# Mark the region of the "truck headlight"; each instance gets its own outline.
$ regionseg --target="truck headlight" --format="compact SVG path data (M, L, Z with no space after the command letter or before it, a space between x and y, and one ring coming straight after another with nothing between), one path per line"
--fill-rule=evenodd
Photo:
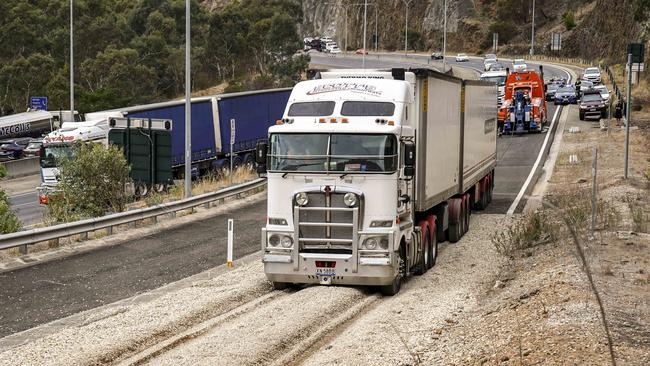
M276 234L274 234L270 236L268 240L269 245L276 247L280 244L280 236Z
M349 207L354 207L357 203L357 198L356 194L349 192L350 193L346 193L343 198L344 204Z
M281 244L283 246L281 247L288 248L292 247L293 243L293 239L291 237L287 236L283 236L281 240Z
M295 199L296 203L300 206L306 206L309 200L307 195L305 192L301 192L297 194L296 193Z
M380 249L386 250L388 247L389 243L388 236L384 235L380 236L375 236L364 239L362 246L363 249L371 250Z

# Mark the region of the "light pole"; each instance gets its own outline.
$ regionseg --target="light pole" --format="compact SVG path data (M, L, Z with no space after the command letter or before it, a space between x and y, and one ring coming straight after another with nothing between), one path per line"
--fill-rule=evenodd
M531 42L530 55L533 56L534 54L534 43L535 23L535 0L533 0L532 4L532 18L531 37Z
M367 25L367 0L365 0L364 3L364 24L363 31L364 29L363 36L363 40L362 65L362 69L365 69L365 56L367 51L366 48L366 41L367 35L366 31Z
M444 1L443 22L443 72L446 72L446 48L447 28L447 0Z
M403 1L405 5L405 56L407 56L408 44L408 7L412 0L403 0Z
M375 5L375 54L377 54L378 50L378 19L377 14L378 4L376 0Z
M74 121L74 61L73 57L74 55L74 39L73 10L73 0L70 0L70 112L71 120Z
M186 0L186 24L185 67L185 167L184 165L185 198L192 197L191 174L191 92L191 41L190 0Z

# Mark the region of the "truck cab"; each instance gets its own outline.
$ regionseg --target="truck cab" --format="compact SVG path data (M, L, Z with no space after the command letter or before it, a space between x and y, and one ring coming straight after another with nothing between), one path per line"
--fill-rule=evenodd
M547 111L545 85L543 81L543 70L540 65L540 72L529 70L519 72L509 73L505 80L504 101L498 112L499 129L503 133L541 132L542 128L547 122Z

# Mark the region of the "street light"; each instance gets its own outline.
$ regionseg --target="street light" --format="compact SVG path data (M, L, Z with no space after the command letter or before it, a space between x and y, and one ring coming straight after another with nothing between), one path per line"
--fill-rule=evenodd
M533 56L534 54L534 44L535 24L535 0L533 0L532 4L532 19L531 36L531 40L530 55Z
M71 120L74 121L74 62L73 58L74 52L73 48L74 41L74 37L73 14L74 16L73 9L73 0L70 0L70 112Z
M366 50L366 43L367 35L366 31L367 25L367 0L365 0L364 3L364 24L363 31L364 29L363 36L364 34L363 42L362 63L362 69L365 69L365 56L367 51Z
M191 37L190 4L190 0L186 0L186 27L185 31L186 35L185 56L185 167L184 165L185 198L189 198L192 194L191 177L191 93Z
M447 27L447 0L444 1L444 2L443 29L443 55L442 53L443 59L443 72L446 72L446 47Z
M409 4L413 1L411 0L403 0L403 1L405 5L405 56L407 56L408 44L408 10Z

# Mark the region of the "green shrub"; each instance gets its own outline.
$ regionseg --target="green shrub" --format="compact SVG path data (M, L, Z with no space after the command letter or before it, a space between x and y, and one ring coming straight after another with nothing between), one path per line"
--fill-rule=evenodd
M101 144L83 144L75 146L74 159L63 159L59 164L59 179L58 192L51 196L49 207L51 216L59 222L68 222L86 218L99 217L111 212L118 212L123 211L129 198L125 191L125 184L130 180L129 175L130 169L121 149L113 146L107 147Z
M5 166L6 165L0 164L0 180L5 178L7 175L7 170Z
M573 29L576 25L575 19L574 15L572 11L567 11L562 15L562 19L566 29L569 30Z
M8 197L4 191L0 187L0 234L5 234L12 233L17 231L21 229L21 224L17 217L10 209L10 205ZM0 164L0 180L6 177L7 173L5 165Z

